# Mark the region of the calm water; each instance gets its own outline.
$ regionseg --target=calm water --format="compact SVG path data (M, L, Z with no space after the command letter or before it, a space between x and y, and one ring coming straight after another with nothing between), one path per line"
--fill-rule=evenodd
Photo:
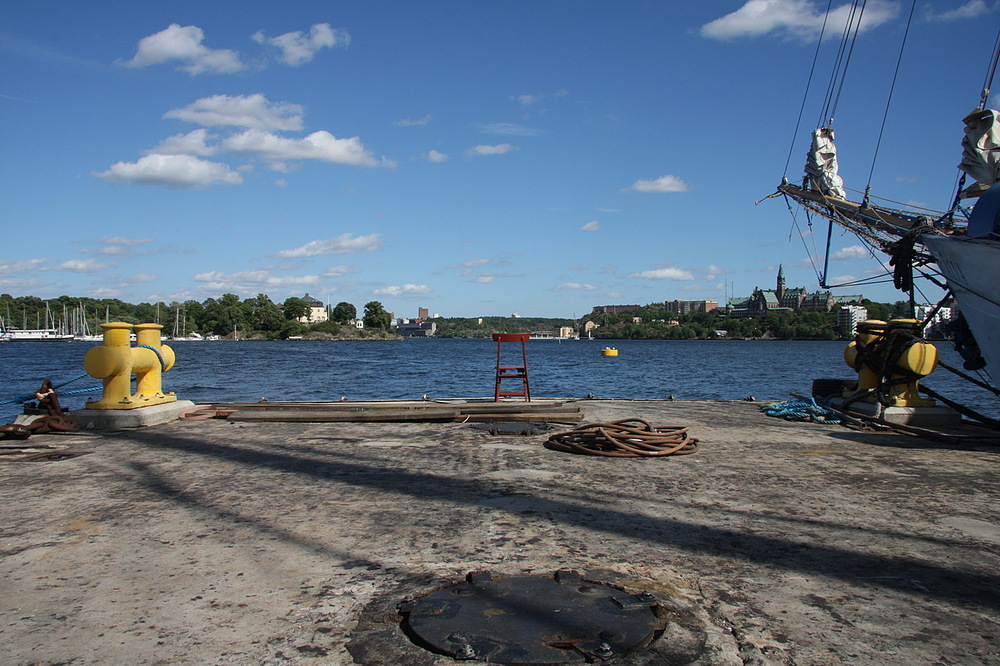
M258 342L254 341L174 342L177 365L163 376L164 389L194 402L280 400L394 399L476 397L492 396L496 345L490 340L436 339L383 342ZM787 400L792 392L809 395L813 378L851 377L853 373L841 360L845 342L767 341L614 341L619 357L603 357L599 351L610 344L604 341L544 341L528 342L531 388L536 397L664 398L671 395L679 399L739 400L751 395L760 400ZM83 358L90 343L7 343L0 344L0 401L33 392L45 377L58 384L83 374ZM991 416L1000 417L1000 403L986 392L971 386L940 369L924 383L941 393ZM99 392L64 396L63 405L71 409L81 408L87 398L100 396ZM64 387L61 392L100 386L100 381L86 376ZM0 404L0 423L9 422L20 410L20 404ZM939 346L943 361L960 368L961 360L945 343Z

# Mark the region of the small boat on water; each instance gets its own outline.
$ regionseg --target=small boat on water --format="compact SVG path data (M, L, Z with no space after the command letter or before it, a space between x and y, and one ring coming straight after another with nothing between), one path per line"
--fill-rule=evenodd
M74 340L73 334L61 333L56 329L6 329L1 335L4 341L19 342L69 342Z

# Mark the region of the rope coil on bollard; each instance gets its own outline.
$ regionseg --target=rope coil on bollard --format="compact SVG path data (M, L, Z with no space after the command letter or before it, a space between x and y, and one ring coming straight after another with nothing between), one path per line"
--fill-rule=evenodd
M148 349L154 352L159 361L162 373L166 371L166 363L163 357L161 350L153 346L149 345L141 345L137 344L134 348L141 348Z
M564 452L612 457L660 457L670 455L685 455L697 452L698 439L687 436L687 427L673 426L654 426L642 419L634 418L602 423L589 424L574 430L553 435L545 442L549 448Z

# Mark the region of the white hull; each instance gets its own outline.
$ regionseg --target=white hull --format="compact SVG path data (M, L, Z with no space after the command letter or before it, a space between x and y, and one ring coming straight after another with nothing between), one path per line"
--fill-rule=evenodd
M4 340L15 342L23 341L42 342L71 342L75 337L71 334L62 334L54 329L9 329L2 334Z
M991 240L925 235L920 239L934 257L952 292L978 344L982 355L987 364L986 369L996 386L1000 381L1000 242Z

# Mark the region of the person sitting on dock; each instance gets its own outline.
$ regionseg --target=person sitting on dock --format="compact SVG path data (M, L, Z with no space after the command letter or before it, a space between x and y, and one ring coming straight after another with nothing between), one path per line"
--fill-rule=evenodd
M35 394L39 408L46 409L49 416L63 416L63 411L59 402L57 394L50 379L45 379L40 388Z

